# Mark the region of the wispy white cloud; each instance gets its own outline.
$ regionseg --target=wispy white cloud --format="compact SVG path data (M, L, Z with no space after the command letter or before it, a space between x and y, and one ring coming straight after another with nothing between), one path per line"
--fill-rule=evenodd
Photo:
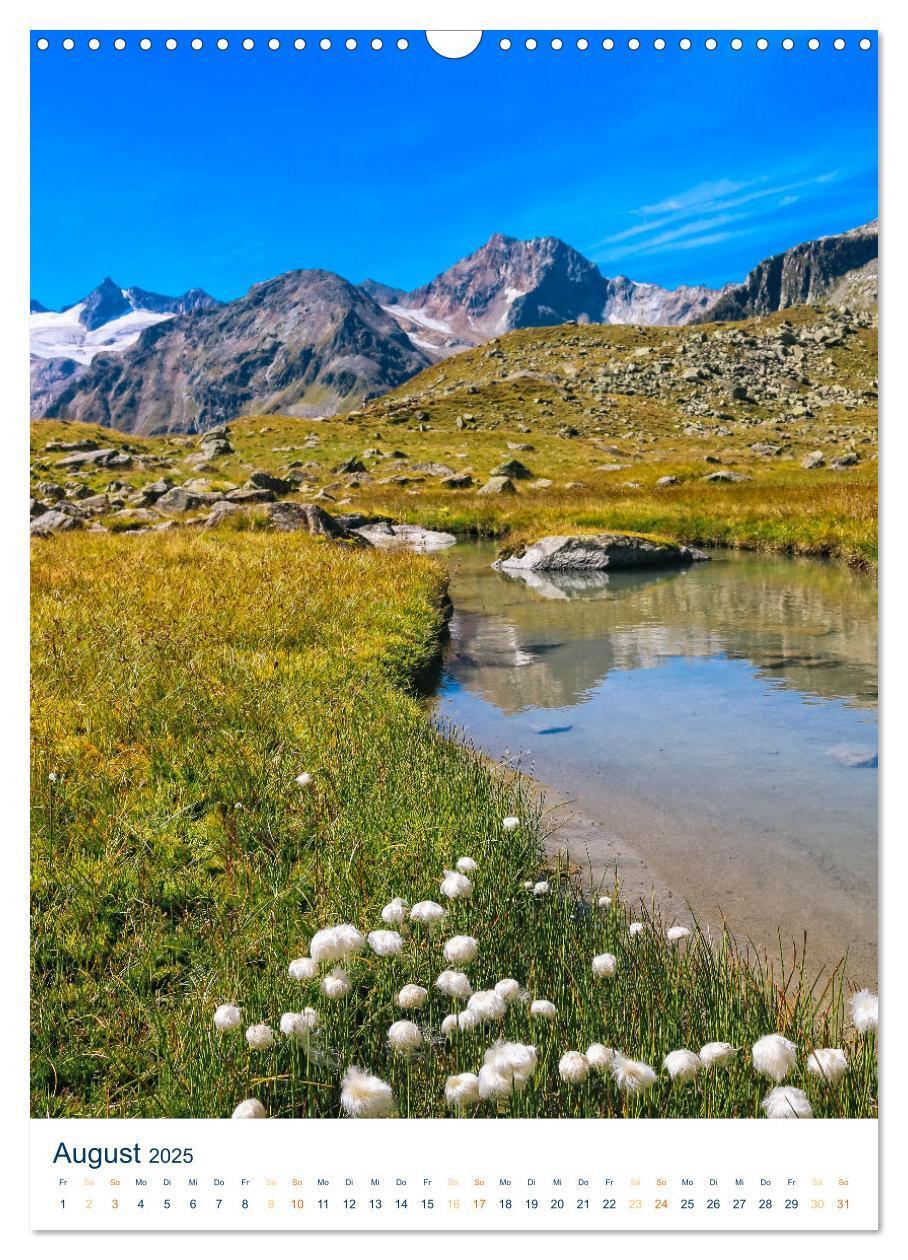
M742 181L727 179L704 182L654 203L625 212L635 221L602 239L588 250L598 261L605 262L634 255L666 253L676 249L694 249L746 234L749 228L739 228L732 232L720 231L730 224L763 218L769 208L779 209L797 202L806 190L834 182L842 175L837 169L792 180L774 181L768 176Z

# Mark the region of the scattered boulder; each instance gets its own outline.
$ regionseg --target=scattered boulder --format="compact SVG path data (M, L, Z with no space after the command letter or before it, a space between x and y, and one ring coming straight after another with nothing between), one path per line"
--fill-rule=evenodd
M455 469L441 462L422 462L413 464L411 469L415 472L430 476L442 478L447 478L455 475Z
M219 525L227 518L241 514L247 509L241 505L224 499L214 504L208 516L204 521L204 528L213 528Z
M337 473L362 473L366 472L366 466L357 457L351 457L335 467L333 471Z
M115 513L113 519L118 530L134 530L148 527L149 525L161 523L159 514L147 508L125 508Z
M678 477L668 475L658 478L655 484L657 488L662 488L677 485L679 481Z
M131 456L126 452L121 452L114 448L104 448L100 449L80 449L58 461L57 466L62 468L101 467L129 467L132 462Z
M446 532L428 530L421 526L405 524L393 525L386 522L381 522L358 528L355 532L372 545L379 548L397 548L416 551L432 551L444 549L456 544L456 536Z
M611 570L676 566L710 559L703 551L685 546L659 542L640 535L610 533L601 535L547 536L533 543L504 549L491 566L501 571L516 570L544 571Z
M473 484L473 477L468 473L456 473L442 478L440 485L445 488L453 490L470 488Z
M506 476L498 475L493 475L478 491L479 494L511 494L516 493L516 487L511 479Z
M522 463L516 459L512 459L502 463L492 470L491 474L492 478L497 477L509 478L513 480L528 480L533 478L534 474Z
M367 539L357 532L347 528L338 520L314 504L300 504L289 502L271 503L266 510L267 523L270 528L283 532L305 530L311 535L324 537L334 541L349 542L356 546L365 547L370 545Z
M820 468L825 465L825 459L822 450L816 450L807 454L801 462L802 469L810 470Z
M225 497L230 502L242 505L248 505L274 502L276 497L273 490L266 488L257 488L253 486L246 486L229 492Z
M728 470L721 470L706 475L702 478L705 482L714 484L735 483L744 482L752 479L745 474L740 473Z
M169 489L157 499L156 506L158 510L168 514L175 514L193 509L199 506L203 501L201 496L188 490L183 486L177 486Z
M56 502L64 498L66 493L65 488L53 482L42 482L37 487L37 493L44 501Z
M46 537L53 534L82 527L83 523L79 517L56 509L50 509L30 521L30 534L41 537Z
M830 462L830 468L834 470L839 470L855 466L859 461L859 457L856 452L851 451L843 454Z
M290 493L296 488L294 482L280 478L264 470L256 470L249 476L247 485L251 488L271 490L276 496Z

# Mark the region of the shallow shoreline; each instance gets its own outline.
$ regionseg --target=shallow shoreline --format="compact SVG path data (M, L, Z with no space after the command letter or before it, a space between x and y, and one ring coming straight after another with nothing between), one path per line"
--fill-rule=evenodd
M714 868L698 894L691 892L692 876L687 845L668 839L668 831L679 837L677 820L668 820L637 799L609 797L609 811L614 822L609 827L591 801L568 797L535 776L522 776L544 804L542 824L550 857L566 853L583 887L611 892L617 873L620 895L629 907L654 905L664 920L689 925L695 915L702 928L718 936L725 925L739 946L778 965L783 954L787 967L804 955L806 931L806 974L811 981L821 973L825 980L841 959L830 932L822 931L823 921L842 925L841 906L827 906L828 890L813 883L811 900L805 906L805 919L811 920L809 928L784 932L754 906L752 880L764 862L751 854L745 860L729 840L728 865L738 876L743 863L747 877L719 891L726 865ZM844 977L854 986L877 988L877 940L863 938L860 924L867 918L856 909L851 919L852 933ZM655 838L652 847L626 840L623 836L644 830Z

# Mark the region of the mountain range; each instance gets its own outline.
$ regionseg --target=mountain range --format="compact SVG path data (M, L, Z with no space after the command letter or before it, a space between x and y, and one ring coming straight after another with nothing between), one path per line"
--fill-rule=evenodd
M479 250L459 261L428 284L409 292L369 279L357 285L324 270L296 270L254 286L243 297L223 304L196 288L176 298L116 286L109 278L83 300L55 313L31 301L32 415L88 420L135 433L203 431L245 412L275 412L304 416L333 414L389 390L441 359L515 329L577 322L667 325L746 318L804 303L826 302L864 306L876 301L877 221L850 231L804 243L758 264L740 284L717 289L685 285L673 290L619 276L605 277L596 265L564 242L550 236L524 241L496 234Z

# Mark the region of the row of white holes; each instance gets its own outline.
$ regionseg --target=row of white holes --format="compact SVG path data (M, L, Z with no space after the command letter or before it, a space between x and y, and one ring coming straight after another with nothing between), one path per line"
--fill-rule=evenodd
M771 43L766 37L756 38L755 47L761 51L767 50ZM730 39L730 48L739 52L745 45L740 36ZM626 46L631 51L638 51L642 45L639 38L629 38ZM808 49L815 51L821 47L821 40L813 36L806 41ZM718 48L718 39L709 36L704 42L705 49L712 51ZM558 36L549 41L551 48L557 52L564 47L564 41ZM786 37L781 40L781 47L788 52L796 46L793 38ZM667 45L665 38L657 37L651 46L657 51L663 51ZM62 40L63 49L70 52L77 46L74 39L67 37ZM577 50L584 51L590 47L590 41L584 37L576 39ZM499 47L505 52L513 47L511 38L504 37L499 40ZM50 46L49 39L42 37L36 41L36 48L45 52ZM533 52L539 45L536 38L529 37L524 42L524 47ZM88 49L95 51L101 47L101 40L93 36L87 42ZM152 49L152 39L145 37L138 41L139 49L146 50ZM171 36L164 41L164 47L171 51L178 47L178 41ZM267 47L273 51L280 49L281 41L275 37L267 40ZM679 49L686 51L692 47L693 41L686 37L679 40ZM847 47L845 38L838 37L831 42L837 51ZM204 41L197 37L190 40L190 47L197 51L204 47ZM858 46L865 51L872 47L872 41L865 36L858 41ZM247 51L255 48L255 40L248 37L242 40L242 48ZM113 42L114 49L121 50L127 48L127 40L117 37ZM610 52L615 46L615 39L606 38L602 40L602 48ZM222 51L229 48L229 40L222 37L216 40L216 47ZM352 51L358 47L358 41L352 37L345 40L344 47ZM398 38L395 46L402 51L410 47L407 38ZM331 49L332 41L328 38L322 38L317 46L326 51ZM382 38L375 37L370 42L370 47L375 50L383 49ZM293 47L298 50L306 49L306 39L298 38L293 41Z

